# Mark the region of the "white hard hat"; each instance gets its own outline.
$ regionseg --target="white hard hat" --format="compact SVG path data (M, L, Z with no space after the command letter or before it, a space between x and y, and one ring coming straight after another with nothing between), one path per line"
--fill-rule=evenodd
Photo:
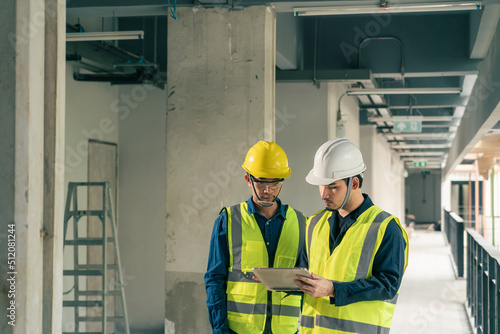
M338 180L348 178L362 173L366 168L359 148L352 142L345 138L338 138L325 142L317 151L314 160L314 164L313 168L306 177L306 181L313 185L328 185Z

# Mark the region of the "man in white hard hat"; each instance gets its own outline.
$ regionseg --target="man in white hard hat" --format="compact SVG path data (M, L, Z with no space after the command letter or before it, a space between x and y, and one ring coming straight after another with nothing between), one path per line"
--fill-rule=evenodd
M301 320L300 334L329 332L342 333L389 333L401 282L408 260L408 238L398 219L374 205L368 195L362 193L363 172L366 168L360 151L357 146L348 139L341 138L328 141L319 148L314 159L314 166L306 178L307 183L319 186L319 190L326 207L308 219L306 227L306 242L297 266L309 267L313 279L298 277L297 284L305 294Z

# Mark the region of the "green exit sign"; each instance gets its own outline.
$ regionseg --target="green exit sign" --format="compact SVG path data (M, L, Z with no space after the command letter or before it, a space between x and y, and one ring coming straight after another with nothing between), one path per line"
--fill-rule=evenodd
M413 162L414 166L414 167L418 167L422 168L427 166L427 161L415 161Z
M394 126L393 127L393 132L418 132L418 133L422 132L422 117L420 116L394 116L393 119Z

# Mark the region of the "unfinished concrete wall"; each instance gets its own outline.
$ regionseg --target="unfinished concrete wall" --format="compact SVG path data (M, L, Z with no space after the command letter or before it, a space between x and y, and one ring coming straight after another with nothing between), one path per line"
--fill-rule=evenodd
M42 314L42 285L43 241L40 232L43 222L43 187L44 103L44 3L37 1L20 1L8 0L0 2L0 12L2 16L0 27L4 37L0 42L0 51L4 60L0 63L0 74L2 79L0 83L0 152L1 156L0 169L0 286L1 292L0 307L3 313L0 322L0 333L33 334L41 333Z
M376 133L376 127L371 125L365 125L360 127L360 148L367 168L364 174L365 178L362 188L363 192L368 194L375 204L379 205L383 209L403 220L404 216L405 196L404 186L405 180L404 176L405 174L404 164L392 150L384 138Z
M166 90L160 90L151 86L139 85L135 86L119 86L119 106L123 112L119 115L119 164L120 168L118 185L119 191L119 240L121 249L121 260L124 271L125 288L131 332L139 334L164 334L165 298L165 185L165 173L166 153L165 149L166 103Z
M177 8L177 20L168 19L168 89L166 150L167 154L166 185L167 192L165 301L166 333L211 333L206 306L206 298L203 277L206 267L210 238L214 221L222 207L237 203L249 197L250 192L243 179L244 172L240 166L249 147L261 139L274 140L274 129L275 13L271 7L257 6L237 10L194 8Z
M304 179L312 168L315 152L328 138L327 122L328 118L328 85L321 85L319 89L311 83L277 83L276 88L276 141L286 152L292 172L289 178L285 182L279 197L286 203L309 216L323 208L324 206L319 195L318 187L308 184Z

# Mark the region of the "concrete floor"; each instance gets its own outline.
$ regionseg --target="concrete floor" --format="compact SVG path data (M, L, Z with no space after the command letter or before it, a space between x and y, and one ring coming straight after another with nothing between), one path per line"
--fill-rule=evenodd
M401 287L400 294L393 322L391 333L400 334L414 334L419 333L434 334L451 333L456 334L473 333L469 323L464 305L466 297L466 281L462 279L456 279L451 263L449 246L445 245L443 233L424 230L415 230L410 239L410 247L409 264Z

